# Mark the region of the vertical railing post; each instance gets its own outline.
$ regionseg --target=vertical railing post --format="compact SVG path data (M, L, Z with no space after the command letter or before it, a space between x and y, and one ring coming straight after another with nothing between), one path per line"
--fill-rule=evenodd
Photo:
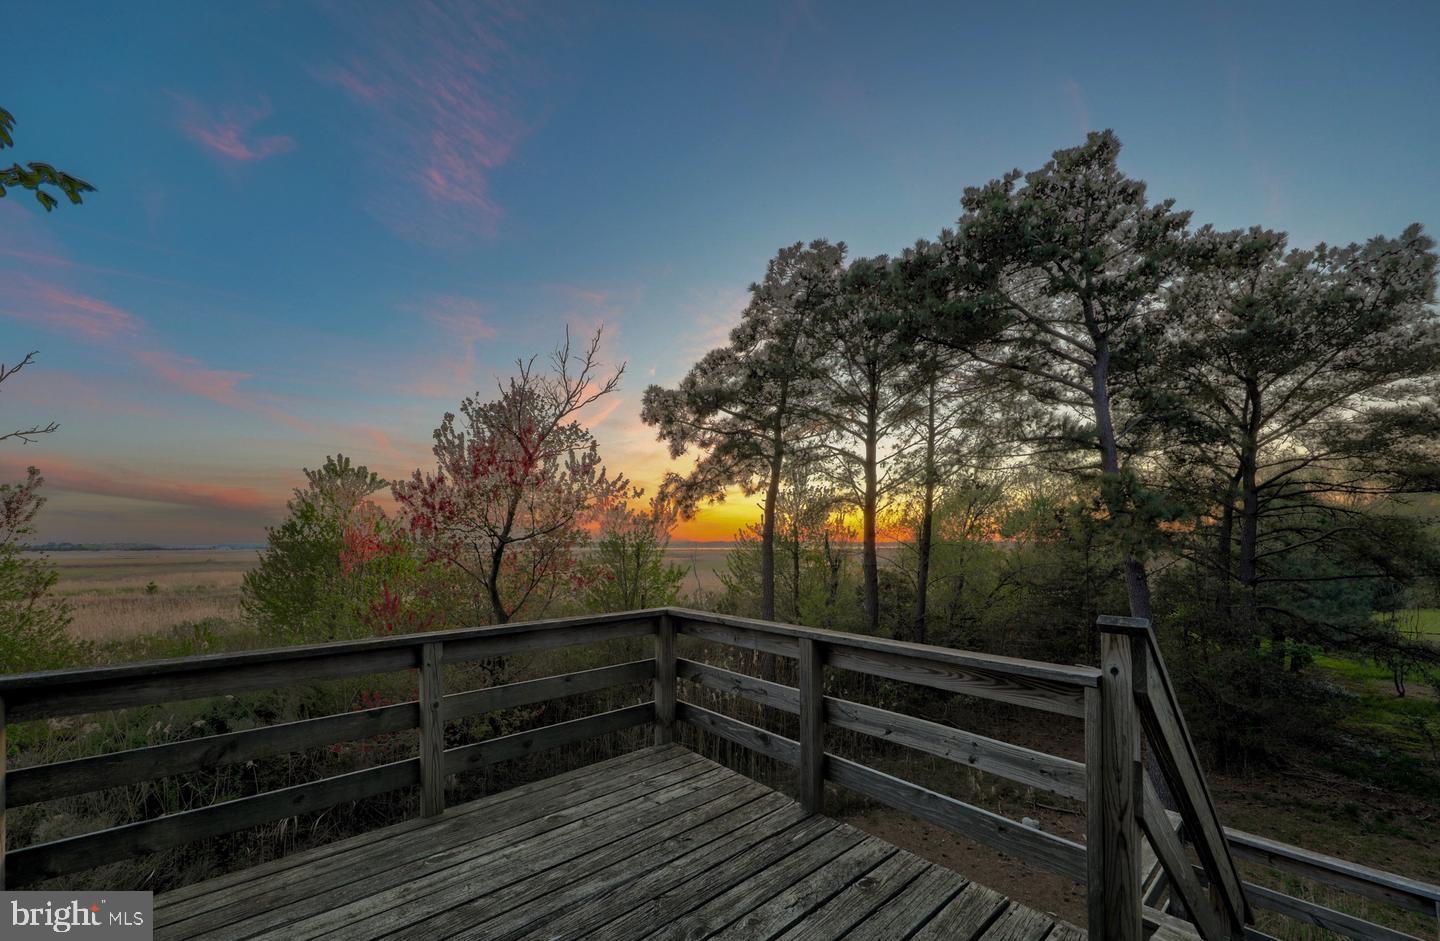
M428 818L443 813L445 802L444 738L445 726L442 716L443 684L443 644L439 642L424 643L421 648L418 697L420 712L420 755L422 815Z
M655 639L655 674L654 679L655 727L654 742L656 746L674 742L676 709L676 634L673 617L667 613L662 613L658 618Z
M6 800L5 777L7 769L7 724L4 699L0 699L0 890L4 890L6 883L5 858L6 834L5 820L6 816Z
M1140 941L1143 935L1138 815L1141 805L1142 787L1139 728L1133 688L1132 649L1128 636L1101 633L1101 674L1098 688L1086 692L1087 868L1088 929L1090 937L1116 941Z
M822 645L810 638L800 637L798 643L799 735L800 751L799 789L800 802L807 812L816 814L823 813L824 784L824 669Z

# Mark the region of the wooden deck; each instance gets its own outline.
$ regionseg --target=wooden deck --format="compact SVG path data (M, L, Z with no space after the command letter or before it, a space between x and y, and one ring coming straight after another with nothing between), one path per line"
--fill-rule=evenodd
M442 817L410 821L162 895L156 899L156 938L350 940L381 938L574 939L943 939L953 941L1078 941L1085 932L1022 906L953 872L827 817L808 814L789 798L677 745L647 749L448 809Z

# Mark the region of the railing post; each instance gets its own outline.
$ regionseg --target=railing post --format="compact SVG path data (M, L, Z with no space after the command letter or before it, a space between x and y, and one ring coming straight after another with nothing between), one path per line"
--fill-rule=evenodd
M823 814L824 782L824 672L823 649L817 641L807 637L801 637L798 642L799 733L800 755L799 790L800 802L808 813Z
M654 743L659 746L674 742L676 707L676 637L674 620L667 612L658 616L655 640L655 674L654 678L655 726Z
M5 855L6 837L6 801L5 778L7 767L7 724L4 699L0 699L0 891L6 887Z
M443 695L443 643L432 642L421 645L418 702L420 710L420 749L422 816L429 817L442 814L445 806L444 738L445 728L441 711Z
M1142 787L1139 728L1134 697L1131 645L1127 636L1101 633L1101 674L1098 688L1086 691L1087 886L1089 936L1110 941L1139 941L1143 936L1138 815L1141 807Z

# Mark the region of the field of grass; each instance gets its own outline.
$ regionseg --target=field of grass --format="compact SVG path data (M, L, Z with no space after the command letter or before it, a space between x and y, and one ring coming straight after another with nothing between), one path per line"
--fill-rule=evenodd
M1316 663L1356 699L1343 724L1345 730L1367 741L1384 742L1400 752L1440 767L1440 687L1426 681L1424 674L1413 667L1407 670L1403 696L1398 693L1392 666L1373 660L1324 655L1316 658ZM1399 628L1407 635L1440 644L1440 609L1417 609L1399 613Z
M56 592L70 603L73 614L71 630L80 639L101 643L129 639L143 634L166 631L178 625L205 622L236 622L240 616L240 589L243 573L256 563L254 550L206 550L56 552L50 558L60 572Z
M240 589L243 574L256 564L257 554L254 550L189 549L146 551L114 550L58 552L50 555L60 574L56 592L70 603L74 617L70 628L77 638L95 642L121 641L202 622L221 629L240 621ZM681 597L721 589L720 576L728 546L698 546L670 548L666 560L687 569Z

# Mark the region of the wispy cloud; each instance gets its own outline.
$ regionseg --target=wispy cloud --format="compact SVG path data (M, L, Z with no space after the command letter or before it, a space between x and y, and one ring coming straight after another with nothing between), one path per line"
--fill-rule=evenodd
M256 125L271 116L272 108L269 99L262 95L257 104L223 109L217 114L213 114L197 101L184 95L170 93L177 104L179 127L185 135L212 152L234 161L254 162L294 150L295 140L287 135L261 135L254 133Z
M419 308L420 317L430 326L435 344L420 364L403 370L404 374L417 377L406 382L402 391L426 397L451 398L475 391L479 378L480 357L478 345L496 337L496 331L489 321L490 306L478 300L457 295L444 295L429 298Z
M283 497L264 493L252 487L179 480L150 475L133 468L110 467L90 463L82 464L57 455L49 455L35 461L50 487L69 491L223 510L252 512L272 509L283 501ZM8 479L24 475L23 462L7 457L0 460L0 470Z
M251 378L249 373L211 368L201 361L172 352L159 344L142 318L114 303L63 286L22 275L0 279L0 316L38 326L43 329L129 358L141 366L150 379L157 379L188 394L263 417L298 430L308 430L309 424L240 390L240 383Z
M481 340L495 338L496 331L485 318L489 313L489 307L482 302L461 296L447 295L434 298L424 308L423 315L427 321L443 330L450 338L459 343L472 344Z
M163 350L138 350L134 357L156 377L192 395L239 410L252 412L298 430L309 430L309 424L281 410L259 402L241 393L238 387L241 382L252 378L251 374L237 371L211 369L198 360Z
M142 326L141 321L130 313L102 300L20 275L0 291L0 315L37 324L48 330L90 341L108 341L117 337L137 334Z
M494 237L504 212L491 195L491 173L506 163L529 130L516 88L522 64L509 36L524 20L517 9L502 3L445 6L432 1L407 4L404 17L396 17L390 6L335 5L337 24L352 36L354 48L342 61L319 63L310 70L317 79L340 90L369 114L364 147L393 180L393 168L405 168L396 187L377 187L374 212L401 233L427 242L446 241L468 231ZM429 212L416 213L415 194L422 195Z

